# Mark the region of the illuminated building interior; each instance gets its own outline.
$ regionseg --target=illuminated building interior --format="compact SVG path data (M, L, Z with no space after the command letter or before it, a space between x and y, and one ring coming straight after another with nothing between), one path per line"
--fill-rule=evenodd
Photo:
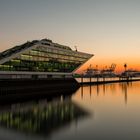
M0 54L0 73L1 71L14 72L40 72L45 73L43 72L62 73L71 73L74 71L85 62L93 56L92 54L83 53L78 51L73 51L70 47L54 43L50 40L46 39L43 39L39 41L37 40L35 40L31 42L28 42L22 45L12 48L1 53Z

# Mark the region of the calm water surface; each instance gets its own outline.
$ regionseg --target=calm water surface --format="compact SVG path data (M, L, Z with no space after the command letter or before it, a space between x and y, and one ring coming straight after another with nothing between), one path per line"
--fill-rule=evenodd
M43 140L47 139L54 140L70 140L74 139L87 140L85 139L94 140L101 140L105 139L110 140L140 140L140 82L133 82L131 83L118 83L102 85L94 86L84 86L78 89L75 93L70 96L64 97L58 97L51 100L34 101L26 103L19 104L15 104L10 106L1 107L0 112L0 139L7 140L13 139L28 140Z

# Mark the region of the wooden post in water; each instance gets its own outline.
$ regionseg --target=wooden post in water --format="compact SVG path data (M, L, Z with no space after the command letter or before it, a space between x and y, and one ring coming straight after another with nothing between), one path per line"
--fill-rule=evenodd
M97 77L97 83L99 80L97 75Z
M91 97L91 91L92 93L91 88L91 83L90 86L90 99Z
M81 87L81 98L83 98L83 84Z
M121 77L119 75L119 81L121 81Z
M105 82L105 77L103 77L103 82Z
M81 76L81 83L83 83L83 73Z
M90 84L91 82L91 75L90 77Z

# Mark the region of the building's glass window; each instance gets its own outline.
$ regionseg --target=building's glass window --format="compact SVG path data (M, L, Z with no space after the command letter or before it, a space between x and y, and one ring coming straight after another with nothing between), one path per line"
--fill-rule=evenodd
M0 70L9 71L26 71L45 72L71 72L75 69L85 61L89 58L89 55L82 54L82 53L80 54L76 52L72 52L71 50L64 50L60 49L48 48L44 46L39 46L34 49L27 51L22 54L16 58L13 59L7 62L2 65L0 65Z

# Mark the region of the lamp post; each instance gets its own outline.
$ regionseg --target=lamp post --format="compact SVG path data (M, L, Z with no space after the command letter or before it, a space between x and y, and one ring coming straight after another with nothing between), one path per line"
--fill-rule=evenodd
M127 66L126 62L124 65L125 72L126 72Z

